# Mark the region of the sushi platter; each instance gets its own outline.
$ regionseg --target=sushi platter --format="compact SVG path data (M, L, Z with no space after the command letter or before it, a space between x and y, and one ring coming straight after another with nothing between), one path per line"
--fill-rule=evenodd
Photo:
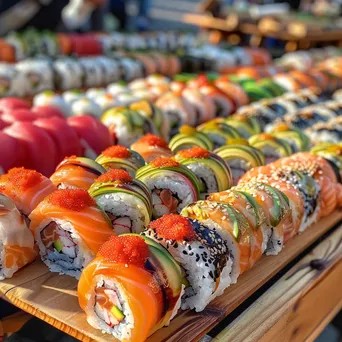
M197 341L256 291L292 260L331 228L342 220L342 211L335 211L332 215L320 221L302 234L292 239L287 245L285 250L277 256L269 257L264 257L251 269L241 276L238 283L230 287L201 313L196 313L192 311L185 311L181 313L171 322L170 326L161 329L151 336L147 341ZM106 341L115 339L96 330L87 324L85 315L79 306L76 293L77 281L71 277L63 276L48 272L46 267L40 260L18 272L13 278L0 282L0 293L12 303L23 310L43 320L57 328L82 341Z
M31 32L5 38L8 49L13 42L24 50L17 49L11 65L0 63L0 74L14 68L23 71L10 73L0 101L0 143L6 153L0 153L0 296L30 314L83 341L196 341L234 315L272 283L322 237L326 239L341 233L342 205L342 50L334 47L286 54L272 65L269 51L246 47L224 48L193 42L188 36L158 35L134 36L109 35L80 36L84 45L75 36L46 36ZM18 78L26 74L37 87L17 88ZM40 39L52 43L48 61L40 57L43 52ZM60 58L58 52L67 40L74 55ZM191 43L185 55L172 54L190 39ZM137 45L145 43L146 54L132 52ZM33 50L27 50L23 41L38 43ZM168 57L175 61L173 70L167 70ZM65 77L73 69L76 77ZM233 333L224 329L221 337ZM120 72L133 75L124 79ZM23 96L31 96L30 101L23 100ZM237 67L232 74L226 70ZM211 72L198 74L198 70Z

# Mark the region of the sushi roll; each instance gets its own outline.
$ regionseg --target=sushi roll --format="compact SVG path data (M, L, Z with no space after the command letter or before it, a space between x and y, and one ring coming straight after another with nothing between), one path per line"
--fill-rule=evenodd
M33 235L28 228L26 223L23 219L14 202L9 198L2 194L0 194L0 280L4 280L6 278L11 278L15 272L22 268L33 261L34 261L37 255L37 251L35 247Z
M107 171L113 169L121 169L126 171L133 177L135 177L136 171L141 167L145 165L145 161L141 155L132 149L120 145L116 145L110 147L105 150L99 155L95 161L99 164L103 166Z
M160 137L156 136L152 134L146 134L138 140L131 145L131 150L135 151L141 155L144 160L148 163L158 157L163 157L170 158L173 154L166 141Z
M253 196L245 192L237 190L234 187L229 190L210 194L207 199L210 201L227 203L234 208L240 213L242 214L248 223L251 230L251 238L252 246L249 261L249 267L251 267L261 258L262 254L266 251L269 237L270 235L270 228L267 222L261 206L256 201Z
M194 106L188 102L179 94L173 92L169 92L160 97L156 102L156 106L166 113L169 119L171 130L171 136L177 133L179 128L183 125L196 126L196 112Z
M212 119L215 117L215 106L213 102L210 97L207 97L200 92L199 90L187 88L183 90L182 95L183 99L191 106L195 109L196 114L195 125L199 125Z
M318 123L314 125L310 128L306 130L307 134L310 136L311 140L317 143L322 142L339 143L342 139L342 117L337 117L336 119L332 119L325 123Z
M75 89L71 89L73 90L70 90L63 92L62 96L65 102L69 104L70 105L76 100L77 100L81 99L85 97L84 92L80 91L82 90Z
M89 88L85 93L85 97L87 97L87 98L95 101L95 99L99 96L106 94L106 89L102 88Z
M247 139L251 136L257 134L261 133L261 128L258 122L255 118L243 116L244 115L235 114L235 115L228 117L225 121L228 125L234 127L238 132L240 136L241 137ZM238 138L235 136L231 138Z
M198 312L203 310L214 298L223 293L224 289L230 285L231 281L230 275L232 267L232 262L227 245L220 235L207 227L200 222L174 214L168 214L150 223L148 228L143 235L154 240L166 248L176 261L177 260L184 271L189 286L185 288L185 292L182 298L182 309L194 309Z
M47 196L57 189L49 179L36 171L22 168L13 168L6 174L0 176L0 193L1 193L11 199L25 219L29 216L33 209Z
M53 184L59 189L79 189L88 190L94 180L100 176L106 171L105 168L96 162L88 158L72 156L64 159L57 167L55 171L50 178Z
M105 111L110 109L116 106L117 104L117 102L114 96L108 93L104 93L96 96L93 100L101 109L102 113L106 112Z
M197 221L208 229L219 235L222 240L226 242L232 261L232 267L230 275L231 281L232 283L236 283L239 275L249 269L249 265L252 245L251 231L247 221L242 214L238 212L235 208L226 203L222 203L211 201L199 201L196 203L190 204L182 210L181 215Z
M231 98L229 97L223 92L216 87L210 84L205 84L199 88L200 92L206 97L210 98L213 103L214 103L215 109L215 116L218 117L226 117L230 115L234 110L236 106L235 105Z
M302 131L299 129L295 128L291 128L289 125L281 123L273 127L272 131L270 133L275 137L282 140L286 140L291 146L292 151L295 152L306 151L310 149L311 142L307 134L306 134Z
M206 134L213 144L213 149L218 148L226 144L229 139L235 139L241 137L237 129L230 125L226 123L225 119L221 118L215 119L198 126L197 129L198 131Z
M152 214L152 202L150 190L142 182L135 180L124 170L112 169L97 178L90 188L89 193L95 200L98 206L104 210L110 219L114 230L116 234L129 233L139 233L149 224Z
M291 157L282 159L275 163L275 168L289 167L293 170L299 171L313 178L315 181L319 190L318 199L319 213L317 219L327 216L333 212L337 205L338 191L340 191L340 187L338 185L338 179L332 166L325 159L313 154L307 152L303 152L292 155Z
M69 275L78 279L83 269L94 257L103 243L107 241L110 236L114 234L110 221L106 214L97 206L95 200L89 195L87 191L79 189L65 189L61 190L57 190L44 199L32 212L29 217L31 221L30 225L30 229L39 247L41 257L43 261L49 268L51 272Z
M85 311L88 323L93 327L113 336L120 341L143 341L156 330L168 324L179 309L185 281L182 270L178 264L165 248L150 238L134 234L112 236L101 248L96 257L83 271L78 286L78 295L80 307Z
M115 97L116 96L119 94L125 93L129 92L129 88L125 85L121 83L112 83L107 86L107 90L111 95Z
M295 152L292 149L290 144L285 139L277 138L273 135L265 133L262 133L257 135L252 136L248 141L251 146L256 148L263 152L265 159L266 164L270 163L282 157L288 156Z
M284 225L284 239L283 243L286 244L288 240L298 233L301 226L303 222L304 214L304 201L301 195L297 189L292 185L288 182L281 180L278 178L273 178L272 173L272 168L268 165L254 168L247 172L242 178L239 182L239 185L244 184L248 182L257 183L262 183L267 184L279 190L287 197L291 211L291 218L289 218L293 223Z
M195 174L191 171L174 160L172 159L159 157L155 159L147 165L141 168L137 171L136 178L146 184L152 193L153 213L153 217L157 218L165 214L180 212L186 205L195 201L199 198L200 188L199 182Z
M300 227L298 232L302 232L315 222L317 221L320 210L319 204L319 198L320 190L319 185L312 176L305 172L299 171L292 165L288 166L284 166L280 168L275 167L272 173L272 177L277 180L278 179L287 182L293 186L300 194L303 199L304 203L304 216Z
M101 107L94 101L85 97L80 99L73 101L71 105L71 109L72 115L76 116L79 115L90 115L95 117L96 118L100 118L103 112Z
M221 191L228 189L232 186L232 175L229 167L221 157L200 147L193 147L189 149L178 151L175 156L176 161L190 169L197 177L200 182L201 188L200 186L201 198L204 199L209 193Z
M63 90L79 89L83 87L84 71L82 67L78 61L74 59L67 57L62 57L54 61L53 66L55 74L55 82L58 89Z
M229 167L231 171L232 175L232 184L236 185L241 177L249 170L252 168L266 164L265 163L265 157L261 151L247 144L241 143L238 140L237 143L228 144L213 151L224 160Z
M285 194L275 187L259 182L248 182L246 183L240 183L236 188L236 190L245 192L251 195L262 209L265 217L266 217L266 224L264 232L264 241L268 241L267 246L265 251L266 255L277 255L282 249L284 245L284 232L293 228L292 221L291 210L289 201Z
M34 96L33 101L34 106L53 106L58 108L63 112L65 116L70 116L72 112L71 109L70 105L66 102L65 101L62 96L56 94L52 91L45 91L41 93Z
M160 136L166 140L169 140L170 134L170 124L168 116L160 109L156 106L150 102L145 100L143 101L134 102L128 107L131 109L140 113L144 116L148 117L154 124Z
M150 133L158 135L157 130L151 119L141 114L137 111L135 111L121 107L117 107L109 110L102 115L101 122L107 126L119 145L122 145L128 147L137 140L145 134Z
M198 131L195 128L185 125L179 128L179 133L174 136L170 141L169 146L174 153L178 151L183 149L187 149L196 146L201 147L207 150L212 150L214 146L210 138L205 133Z
M22 74L17 72L14 66L8 65L10 64L0 62L0 83L1 87L0 88L0 98L5 98L11 96L27 96L29 92L29 80Z

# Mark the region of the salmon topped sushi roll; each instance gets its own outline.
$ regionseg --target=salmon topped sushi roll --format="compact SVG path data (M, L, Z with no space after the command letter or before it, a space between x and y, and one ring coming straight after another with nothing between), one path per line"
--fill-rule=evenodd
M114 234L109 218L96 204L95 200L89 195L87 191L79 189L65 189L61 190L57 190L50 195L36 207L29 217L31 221L30 225L30 229L39 247L42 260L49 267L51 271L69 275L74 277L79 278L82 270L95 256L101 246L110 236Z
M0 194L0 280L7 278L11 278L15 272L22 268L33 261L34 261L38 253L37 249L35 247L33 235L28 228L25 220L18 210L14 202L9 198L4 195Z
M165 158L160 157L154 160L147 165L139 169L136 176L137 180L145 183L152 193L153 213L153 217L157 218L165 214L172 213L179 213L186 205L199 199L200 187L199 181L193 172L173 159Z
M113 169L121 169L127 171L133 178L135 175L137 170L145 164L145 162L141 155L137 152L124 146L119 145L115 145L107 148L97 157L95 161L99 164L103 166L107 171Z
M27 218L28 216L44 198L56 190L56 188L49 178L46 177L36 171L23 168L12 168L7 174L0 176L0 193L12 199L20 212Z
M190 204L182 210L181 215L197 221L208 229L213 231L221 237L226 243L233 262L230 277L232 283L236 283L239 275L249 269L252 246L251 230L248 223L243 215L232 206L226 203L215 202L206 200L208 201L200 201Z
M269 227L266 220L266 216L263 212L262 207L257 202L252 195L242 191L236 190L234 187L229 190L210 194L207 199L210 201L221 202L226 203L232 206L244 216L251 229L251 242L252 246L249 261L249 267L252 267L261 257L266 250L269 236Z
M147 163L158 157L163 157L170 158L173 154L167 143L163 138L156 136L152 134L146 134L138 140L131 145L131 149L139 153Z
M232 185L232 175L229 167L221 157L200 147L194 147L189 149L179 151L175 156L175 160L190 169L196 175L200 182L201 186L201 197L204 198L210 193L229 189Z
M231 281L230 275L232 266L232 262L226 242L222 239L220 235L201 224L201 222L186 218L176 214L167 214L160 218L151 222L148 228L143 234L165 247L183 269L188 283L182 299L182 309L190 308L194 309L198 312L203 310L209 302L219 295L223 293L224 289L230 285Z
M83 271L78 286L78 292L79 304L86 314L88 323L95 328L112 335L121 341L139 342L144 341L156 330L168 324L170 320L177 312L180 306L180 302L186 282L181 268L171 255L162 245L147 237L133 234L113 236L101 247L96 257Z
M104 210L111 220L113 228L116 234L129 233L133 232L138 233L142 231L149 223L152 215L152 202L150 190L146 186L146 185L138 180L134 180L125 170L112 169L97 178L89 190L89 194L94 198L99 206Z
M273 178L272 173L272 168L269 166L261 166L263 167L254 168L246 173L240 180L239 183L240 185L248 182L259 182L270 185L285 194L289 201L289 205L291 209L292 221L292 225L286 225L286 228L284 232L284 244L286 244L289 239L298 233L301 226L303 222L304 214L304 201L299 191L292 185L288 182L278 179Z
M250 194L261 207L266 218L267 225L265 227L264 236L266 237L267 245L265 252L268 255L276 255L282 250L284 243L284 233L286 230L291 229L292 224L291 209L289 205L289 201L285 194L274 187L260 182L248 182L237 185L236 189ZM291 225L290 229L288 225Z
M98 163L89 158L72 156L64 159L57 167L55 171L50 178L53 184L59 189L81 189L88 190L89 188L96 178L106 171L105 168Z
M322 158L316 155L307 152L303 152L292 155L291 157L282 159L275 163L275 167L279 166L284 167L288 166L295 170L303 172L314 178L320 190L318 199L320 204L319 213L317 220L321 217L327 216L333 212L337 205L337 200L339 188L337 182L336 174L330 164Z

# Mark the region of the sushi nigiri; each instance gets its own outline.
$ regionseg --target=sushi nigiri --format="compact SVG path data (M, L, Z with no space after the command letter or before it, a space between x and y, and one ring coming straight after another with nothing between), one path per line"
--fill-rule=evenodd
M110 221L106 214L97 206L95 200L89 195L87 191L79 189L65 189L61 190L57 190L47 197L33 210L29 217L30 221L30 229L39 247L41 258L51 271L69 275L78 278L83 269L95 256L101 246L110 236L114 234Z
M33 261L34 261L38 253L35 247L33 235L28 228L25 221L12 200L4 195L0 194L0 280L7 278L11 278L15 272L22 268Z

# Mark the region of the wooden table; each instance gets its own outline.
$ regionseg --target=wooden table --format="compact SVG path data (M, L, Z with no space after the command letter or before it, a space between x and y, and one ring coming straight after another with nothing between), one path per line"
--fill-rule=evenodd
M340 286L342 279L342 226L338 228L311 252L298 262L260 297L254 302L253 298L259 289L300 254L342 220L342 211L336 212L309 228L301 235L293 238L278 256L263 257L255 266L240 277L237 284L228 288L223 295L217 298L201 313L190 311L181 312L171 323L169 327L163 328L150 337L149 341L159 342L164 341L197 341L225 318L244 302L252 300L252 305L242 313L215 337L215 341L275 341L280 332L284 337L284 341L299 341L316 336L333 315L342 307L342 293ZM30 314L83 341L115 341L115 339L94 329L87 324L85 315L79 307L76 293L77 281L73 278L48 272L46 266L39 261L18 272L13 278L0 283L0 292L6 299ZM316 261L312 263L313 259L325 261Z

